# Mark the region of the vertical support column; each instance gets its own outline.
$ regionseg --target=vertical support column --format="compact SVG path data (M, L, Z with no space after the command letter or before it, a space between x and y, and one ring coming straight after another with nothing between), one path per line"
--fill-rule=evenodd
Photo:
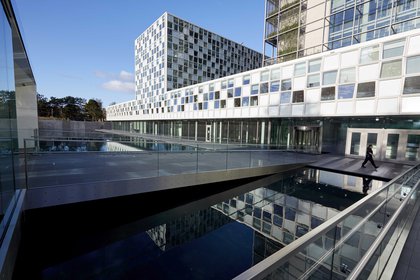
M198 129L198 122L196 119L195 124L195 136L194 137L195 141L197 141Z
M260 144L264 144L265 140L265 121L262 121L261 124L261 140Z
M220 121L219 124L220 124L219 127L219 142L221 145L222 141L222 121Z

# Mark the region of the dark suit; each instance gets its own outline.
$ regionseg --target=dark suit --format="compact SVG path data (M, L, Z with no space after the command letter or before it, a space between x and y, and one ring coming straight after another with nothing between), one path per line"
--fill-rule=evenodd
M362 163L362 167L364 167L364 165L368 162L366 161L370 161L372 165L373 165L376 169L377 167L374 161L373 160L373 151L369 146L366 151L366 156L364 162Z

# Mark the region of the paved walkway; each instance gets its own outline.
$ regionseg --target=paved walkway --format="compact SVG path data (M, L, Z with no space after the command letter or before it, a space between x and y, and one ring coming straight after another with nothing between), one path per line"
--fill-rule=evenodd
M376 161L376 165L380 166L376 171L370 163L366 164L366 168L362 168L361 166L363 159L359 158L338 156L324 155L320 157L320 159L315 162L307 165L311 167L328 171L338 172L350 175L359 176L365 176L369 177L373 179L390 181L391 180L407 170L412 167L412 165L399 163L385 162Z

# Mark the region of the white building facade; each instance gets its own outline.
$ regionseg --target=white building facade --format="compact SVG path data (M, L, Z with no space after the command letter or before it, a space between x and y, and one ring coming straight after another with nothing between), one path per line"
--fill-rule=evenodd
M142 101L144 105L151 106L148 109L161 107L162 95L168 91L213 79L261 67L263 58L261 54L244 46L195 25L165 12L135 40L135 67L136 99Z
M308 150L321 153L333 153L363 156L368 144L372 144L378 160L403 161L420 160L420 30L416 29L402 33L253 70L161 93L158 107L154 100L140 99L117 104L107 108L107 119L113 122L113 129L122 130L145 134L163 135L217 143L261 144L281 148Z

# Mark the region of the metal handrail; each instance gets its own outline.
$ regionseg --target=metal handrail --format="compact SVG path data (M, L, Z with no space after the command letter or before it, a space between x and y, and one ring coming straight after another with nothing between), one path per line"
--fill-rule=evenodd
M408 203L409 199L405 199L386 225L370 247L350 274L347 279L358 279L359 276L363 269L371 258L380 244L388 233L390 229L399 216L402 211L407 203ZM407 198L411 197L414 192L417 191L417 187L420 185L420 181L415 185L410 192L406 197Z
M378 195L384 190L389 187L405 175L420 167L420 163L392 180L387 184L360 200L314 229L285 247L249 269L234 278L235 279L261 279L266 276L280 266L288 261L287 256L295 255L297 253L301 251L301 249L311 243L322 235L326 233L350 215L364 206L366 202L372 199Z

